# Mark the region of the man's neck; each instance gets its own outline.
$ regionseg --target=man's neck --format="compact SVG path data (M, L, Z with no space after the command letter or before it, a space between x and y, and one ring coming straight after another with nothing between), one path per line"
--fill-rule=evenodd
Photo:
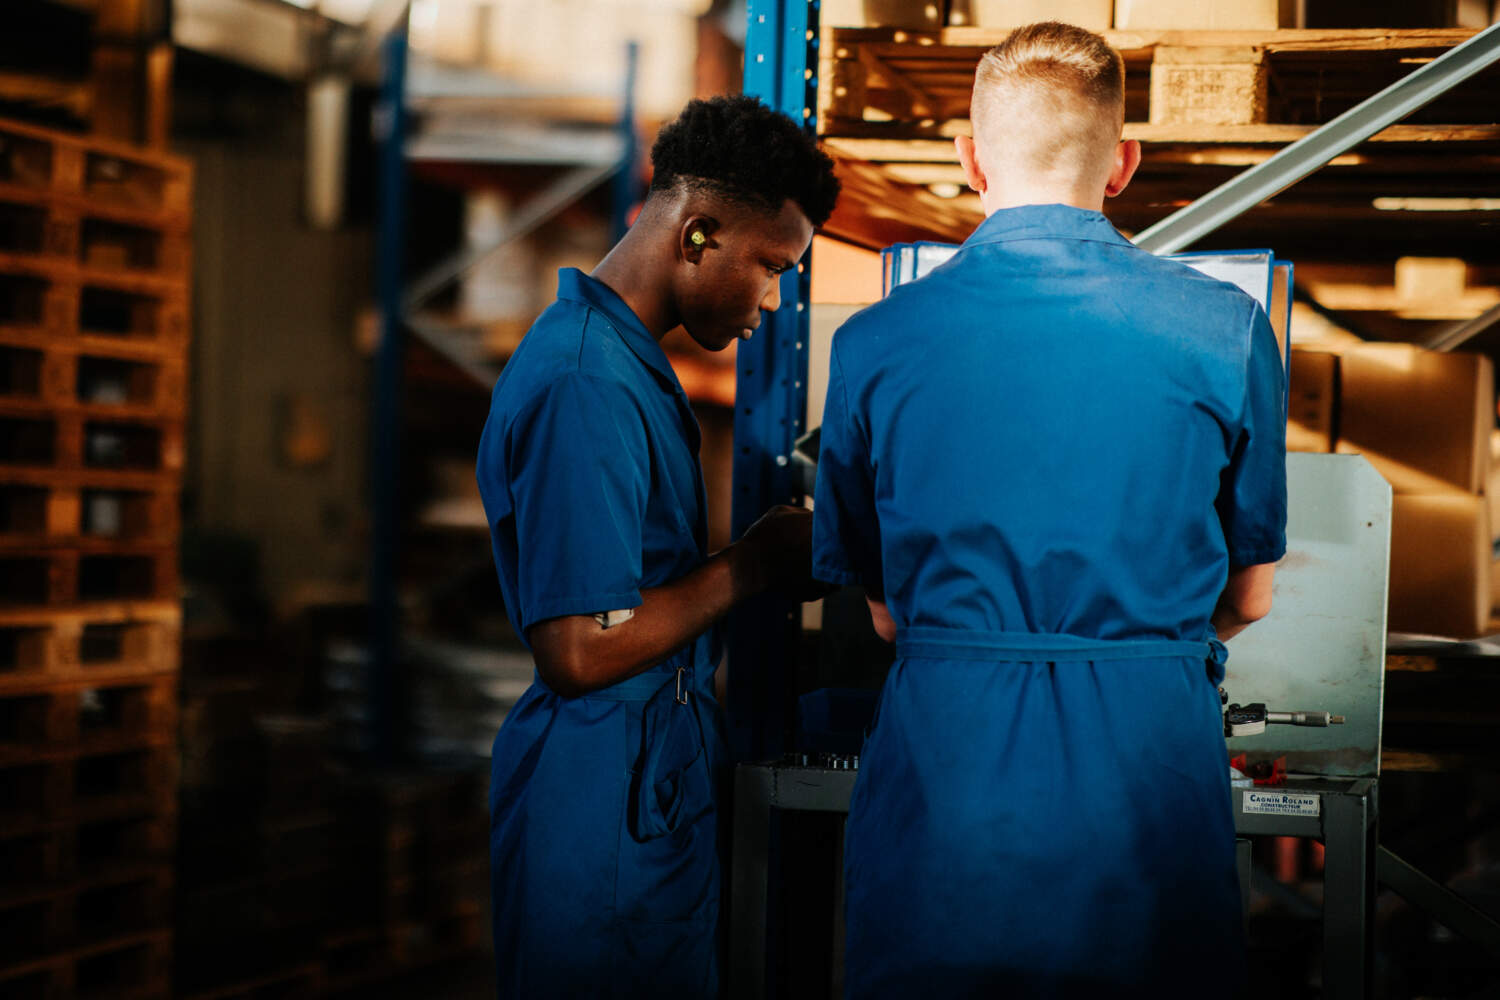
M1003 209L1022 207L1032 205L1061 204L1089 211L1101 212L1104 199L1104 191L1091 184L1020 185L1006 186L991 184L981 196L981 204L987 217Z
M606 285L620 297L655 339L659 340L680 321L672 308L667 280L671 272L671 262L661 259L660 247L664 244L659 234L650 233L650 226L640 219L589 275Z

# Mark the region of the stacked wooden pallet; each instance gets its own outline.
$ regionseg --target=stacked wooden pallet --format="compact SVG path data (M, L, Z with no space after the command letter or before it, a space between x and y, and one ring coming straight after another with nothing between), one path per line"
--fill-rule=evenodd
M337 931L324 942L325 982L330 991L356 991L405 971L473 955L484 940L483 918L488 896L487 825L484 806L487 772L467 767L449 772L428 771L360 777L349 781L341 810L339 839L348 852L336 871Z
M1105 207L1113 222L1130 232L1143 228L1276 152L1473 35L1468 29L1394 30L1107 31L1126 63L1126 137L1142 141L1146 158L1134 184ZM885 28L829 28L822 34L818 72L818 127L826 148L838 159L848 192L826 231L873 247L914 238L963 239L982 217L976 198L966 193L951 138L971 132L968 118L974 68L985 49L1006 37L1005 29L953 28L925 32ZM1420 202L1392 211L1390 199L1493 199L1500 194L1500 122L1493 97L1500 82L1500 68L1474 77L1237 222L1228 245L1270 245L1299 259L1347 256L1346 244L1359 244L1359 256L1454 255L1454 229L1487 223L1493 214L1450 202L1428 211Z
M121 145L0 122L0 887L0 993L9 996L165 996L169 990L176 797L177 678L180 613L177 597L177 508L184 422L191 174L185 162Z

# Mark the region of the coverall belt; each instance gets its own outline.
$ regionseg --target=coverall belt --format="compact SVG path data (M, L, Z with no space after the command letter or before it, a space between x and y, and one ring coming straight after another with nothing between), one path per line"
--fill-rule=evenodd
M667 684L677 684L679 695L691 690L694 677L694 657L695 645L685 649L646 671L626 679L610 687L591 692L582 697L586 699L620 702L648 702ZM543 683L538 676L536 683Z
M1189 657L1220 662L1223 646L1215 640L1198 641L1153 639L1106 640L1057 633L993 632L933 627L912 627L900 631L896 640L897 655L902 658L1027 662L1099 661Z

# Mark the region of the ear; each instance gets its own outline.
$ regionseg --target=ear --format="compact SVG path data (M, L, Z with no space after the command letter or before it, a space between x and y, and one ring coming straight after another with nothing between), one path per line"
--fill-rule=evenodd
M979 162L977 148L972 137L959 135L955 139L955 145L959 160L969 187L977 193L983 195L989 183Z
M1124 140L1117 145L1114 155L1114 162L1106 184L1105 193L1108 197L1117 196L1127 187L1141 163L1142 157L1141 147L1138 140Z
M684 260L695 264L701 261L704 250L717 247L712 235L721 227L717 219L701 214L693 214L684 219L679 229L679 253Z

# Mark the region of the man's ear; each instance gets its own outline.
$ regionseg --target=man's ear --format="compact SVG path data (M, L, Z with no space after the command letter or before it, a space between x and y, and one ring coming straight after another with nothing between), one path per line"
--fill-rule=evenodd
M973 138L961 135L954 138L956 151L968 185L974 191L982 195L987 188L987 179L979 163L977 149Z
M1106 184L1105 193L1108 197L1117 196L1127 187L1141 163L1142 152L1139 140L1124 140L1117 145L1114 154L1114 162Z
M719 229L719 221L709 216L695 214L684 220L679 231L679 252L684 260L695 264L701 261L704 250L717 247L712 235Z

